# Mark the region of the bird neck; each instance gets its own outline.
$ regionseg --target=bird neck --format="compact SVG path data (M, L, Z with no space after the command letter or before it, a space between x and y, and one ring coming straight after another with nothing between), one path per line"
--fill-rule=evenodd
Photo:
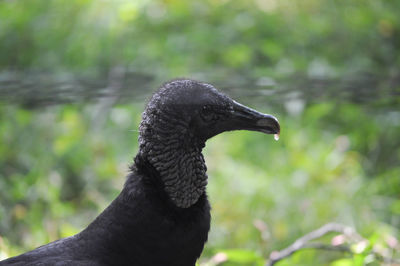
M139 152L135 159L135 165L139 168L138 161L145 162L155 169L158 178L161 182L164 190L172 202L178 207L183 208L187 208L195 204L198 200L205 192L207 181L206 167L202 151L204 147L204 142L196 140L191 133L187 130L188 126L188 121L179 121L178 125L176 121L167 120L171 118L164 117L156 123L149 123L144 119L140 127L139 146ZM159 126L154 128L154 124Z

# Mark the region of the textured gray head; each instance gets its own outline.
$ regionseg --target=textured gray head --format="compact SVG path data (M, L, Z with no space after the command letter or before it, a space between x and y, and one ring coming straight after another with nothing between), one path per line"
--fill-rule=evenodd
M164 185L164 189L176 206L186 208L194 204L205 191L207 180L206 168L201 151L207 139L225 131L244 129L258 131L270 134L279 134L280 129L278 121L275 117L263 114L238 103L216 90L212 85L191 80L176 80L165 84L153 95L144 112L140 126L139 145L139 156L149 162L158 172Z

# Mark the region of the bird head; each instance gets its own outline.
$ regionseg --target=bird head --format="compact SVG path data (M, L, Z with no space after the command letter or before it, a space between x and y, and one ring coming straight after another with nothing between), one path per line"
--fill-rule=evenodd
M140 144L139 155L151 164L159 173L165 189L170 198L178 207L187 208L194 204L204 192L207 181L206 168L201 151L208 139L225 131L240 130L247 130L280 135L280 126L277 119L273 115L264 114L238 103L216 89L212 85L191 80L176 80L164 84L152 97L145 109L140 127L139 144Z

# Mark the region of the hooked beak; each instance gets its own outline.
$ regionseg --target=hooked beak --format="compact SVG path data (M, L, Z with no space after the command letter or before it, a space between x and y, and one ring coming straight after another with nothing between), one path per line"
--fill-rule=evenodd
M229 119L229 124L233 127L232 130L244 130L257 131L262 132L268 134L275 134L275 140L279 139L280 129L280 125L277 119L273 116L268 114L264 114L257 111L241 104L233 100L233 109L231 113L231 117Z
M227 131L242 130L256 131L261 132L267 134L274 134L275 141L279 139L280 130L280 126L278 120L274 116L266 114L261 113L257 111L232 100L231 104L231 108L229 108L229 111L225 112L222 118L218 120L212 125L208 124L201 127L195 128L195 132L205 141L219 134Z

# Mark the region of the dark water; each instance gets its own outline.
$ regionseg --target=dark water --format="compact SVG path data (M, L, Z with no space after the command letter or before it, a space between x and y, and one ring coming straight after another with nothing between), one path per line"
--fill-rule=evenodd
M398 110L400 105L400 74L394 74L380 75L368 73L359 73L337 78L319 76L315 77L299 73L287 77L283 79L275 79L268 77L253 79L238 75L213 80L201 80L211 83L234 98L245 103L259 106L267 104L285 107L288 112L295 112L306 104L333 101L340 103L346 102L363 105L373 108L394 110ZM80 103L95 102L99 100L106 100L113 104L145 101L149 96L163 81L147 74L126 71L122 68L115 68L103 74L56 73L46 72L0 72L0 102L8 104L18 104L31 109L69 103Z

